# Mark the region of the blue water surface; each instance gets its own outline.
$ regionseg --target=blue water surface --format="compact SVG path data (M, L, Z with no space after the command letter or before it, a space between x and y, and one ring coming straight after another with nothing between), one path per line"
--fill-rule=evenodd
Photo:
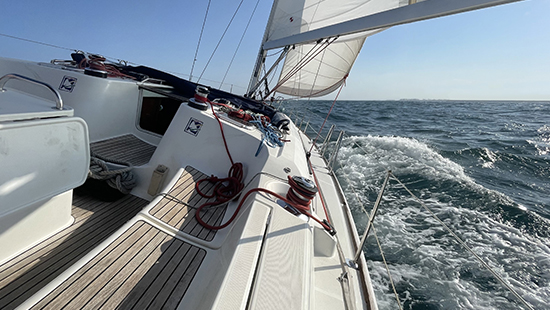
M366 228L366 216L362 208L370 211L381 187L386 171L390 170L472 249L478 254L515 290L536 309L546 309L550 299L550 169L550 102L462 101L403 100L399 101L338 101L321 135L325 135L331 124L346 132L335 169L346 195L360 232ZM517 309L522 307L521 303L465 250L396 182L392 181L386 192L375 224L403 309ZM396 309L397 305L375 240L371 235L364 248L380 309ZM332 103L328 101L290 101L283 105L286 113L299 124L309 121L308 134L314 137Z

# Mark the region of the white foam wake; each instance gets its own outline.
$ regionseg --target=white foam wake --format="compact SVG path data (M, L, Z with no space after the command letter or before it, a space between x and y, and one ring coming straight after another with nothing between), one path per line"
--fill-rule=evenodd
M377 193L386 170L391 170L397 175L406 175L414 186L414 178L427 184L429 188L421 189L419 194L427 205L456 233L524 298L537 309L544 309L550 298L550 249L547 245L549 240L537 240L518 229L500 222L485 210L489 209L482 205L514 206L513 201L504 195L482 188L466 175L462 167L437 153L426 144L410 138L364 136L346 138L339 154L340 167L337 171L348 194L352 186L364 202ZM386 195L375 224L402 302L407 308L430 309L518 309L519 305L511 294L474 260L472 256L458 245L445 230L405 193L390 189ZM389 282L374 242L370 240L367 251L367 259L371 268L371 275L381 310L397 308L389 286ZM357 212L360 208L354 195L348 195L348 201L357 214L356 220L360 231L366 226L366 217ZM458 184L450 189L437 187L442 183ZM468 201L470 196L484 198L477 201ZM464 194L464 197L452 197L453 194ZM463 203L468 203L468 208L461 207Z
M539 135L538 139L532 140L527 140L528 143L534 146L537 150L538 155L544 156L546 155L550 155L550 127L549 125L545 125L536 130Z
M396 174L421 174L426 177L432 179L439 179L443 178L452 179L473 183L472 179L467 176L461 166L442 156L423 143L411 138L371 136L355 136L344 139L344 143L339 153L339 159L346 162L343 172L358 173L371 177L383 176L386 170L391 170Z

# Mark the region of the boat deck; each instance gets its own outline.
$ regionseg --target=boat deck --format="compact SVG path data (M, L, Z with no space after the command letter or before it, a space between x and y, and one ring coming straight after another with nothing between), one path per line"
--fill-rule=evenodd
M184 295L201 263L207 251L177 239L140 220L54 290L30 309L96 309L100 308L119 309L175 309Z
M143 220L138 220L90 260L86 262L56 288L38 302L32 309L121 308L159 308L174 309L179 304L206 254L205 250L181 240ZM114 202L103 202L91 197L74 194L72 214L76 221L72 225L39 244L0 266L0 309L14 309L70 267L140 212L148 204L146 200L130 195ZM216 198L203 198L195 190L195 182L208 176L189 166L184 170L172 189L149 210L148 214L169 225L182 233L210 242L217 233L203 227L195 220L195 210L199 206ZM226 205L205 210L201 215L209 225L219 225L226 211ZM201 191L211 195L214 190L214 184L205 181L200 187Z
M135 166L140 166L148 163L156 149L155 146L143 141L131 134L125 135L91 143L90 146L93 153L105 158L130 163Z
M139 212L148 202L140 198L129 195L115 202L103 202L87 196L80 196L74 195L72 214L76 221L72 225L0 266L0 309L13 309L35 293L89 252Z
M214 238L216 232L205 228L199 224L195 217L195 208L207 202L215 201L215 198L205 198L199 195L194 188L197 181L208 177L207 175L187 165L177 182L166 196L153 208L148 212L153 216L176 229L180 231L203 240L210 241ZM207 208L201 213L201 218L207 223L214 226L219 225L226 211L226 205L221 205L223 206ZM200 184L200 190L208 195L212 194L214 184L209 182L204 182Z

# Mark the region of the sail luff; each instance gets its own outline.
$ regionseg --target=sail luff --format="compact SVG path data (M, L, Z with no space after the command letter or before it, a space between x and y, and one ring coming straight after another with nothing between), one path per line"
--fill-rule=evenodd
M475 10L479 9L523 0L427 0L421 2L366 16L336 24L266 42L263 45L263 49L267 50L295 44L301 44L313 42L324 38L353 34L403 24L449 15Z

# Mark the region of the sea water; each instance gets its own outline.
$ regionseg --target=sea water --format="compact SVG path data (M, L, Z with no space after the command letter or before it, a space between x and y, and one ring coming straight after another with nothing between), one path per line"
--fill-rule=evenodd
M323 137L331 124L337 125L332 141L342 129L345 134L334 169L345 192L360 233L366 228L367 216L362 210L371 211L388 169L399 179L458 236L535 309L550 309L550 102L454 101L401 100L397 101L338 101L328 120ZM522 304L466 250L413 198L395 181L391 180L375 220L375 228L403 309L522 309ZM376 240L371 232L364 249L380 310L398 308ZM309 120L308 135L314 137L329 109L332 101L294 101L283 104L286 113L304 127Z

